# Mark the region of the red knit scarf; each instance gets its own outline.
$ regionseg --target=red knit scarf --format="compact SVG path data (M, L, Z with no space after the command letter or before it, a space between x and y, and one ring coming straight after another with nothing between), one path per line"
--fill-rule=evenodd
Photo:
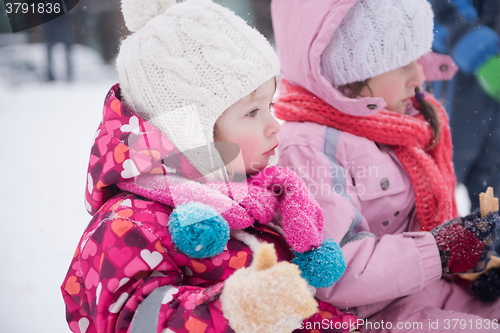
M452 160L452 148L450 131L447 116L442 106L430 94L425 97L438 111L438 115L441 126L440 138L436 146L430 150L425 150L433 141L433 133L430 125L421 114L413 117L383 110L369 116L355 116L344 113L334 108L302 87L292 85L283 79L280 86L280 98L275 104L275 113L278 118L288 121L306 121L321 124L384 144L392 146L399 160L409 175L414 189L416 200L416 212L422 230L429 231L440 224L458 215L454 195L456 183Z

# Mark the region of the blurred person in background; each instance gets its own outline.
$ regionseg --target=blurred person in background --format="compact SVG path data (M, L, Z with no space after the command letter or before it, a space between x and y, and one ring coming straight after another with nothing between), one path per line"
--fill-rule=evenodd
M273 46L274 44L274 38L271 18L270 7L271 0L216 0L214 1L232 10L237 15L244 19L250 26L254 27L270 41Z
M120 23L117 17L119 14L119 4L117 0L85 0L82 13L84 18L84 23L83 30L88 37L85 43L100 53L105 62L109 63L113 60L117 53L119 40L124 37L123 33L128 34L128 32L123 32L124 27L119 27Z
M271 17L270 6L271 0L251 0L250 3L255 14L254 25L256 29L260 31L274 46L274 37Z
M463 183L468 189L472 211L479 206L478 195L489 186L494 187L496 193L500 192L500 58L499 34L500 30L500 2L496 0L429 0L435 14L435 36L432 49L439 53L451 55L460 69L454 80L447 85L441 84L436 91L437 95L445 96L448 112L450 112L450 122L454 151L453 160L458 183Z
M68 82L73 80L73 74L72 47L74 43L73 30L71 26L71 14L68 13L48 22L42 24L43 35L43 39L46 46L46 75L45 77L46 81L53 81L57 78L54 73L53 48L57 43L61 43L64 45L66 70L66 79Z

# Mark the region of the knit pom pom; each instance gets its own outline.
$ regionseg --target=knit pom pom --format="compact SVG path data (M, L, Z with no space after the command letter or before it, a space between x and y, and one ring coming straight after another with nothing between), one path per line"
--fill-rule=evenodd
M341 277L345 270L346 266L343 254L338 244L331 239L328 239L319 247L303 253L295 252L295 257L292 261L292 263L296 264L302 272L301 276L308 281L310 285L316 288L325 288L332 285Z
M170 216L169 223L169 230L173 241L175 245L180 251L193 258L205 258L214 256L222 252L229 238L229 228L226 220L216 211L212 208L201 203L195 202L183 204L174 209Z
M150 20L160 14L163 14L167 8L175 4L177 2L174 0L122 0L122 7L121 7L125 22L126 25L129 31L133 32L136 31L145 25Z

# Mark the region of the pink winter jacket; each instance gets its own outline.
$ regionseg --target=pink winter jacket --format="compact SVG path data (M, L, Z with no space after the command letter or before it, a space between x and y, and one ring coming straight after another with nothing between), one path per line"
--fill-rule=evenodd
M280 143L279 165L291 168L301 175L310 191L320 204L325 215L324 238L332 238L341 245L348 267L342 278L332 288L318 289L317 296L341 309L355 308L359 317L366 318L380 310L397 298L417 293L427 285L441 278L441 263L437 246L433 236L427 232L419 232L418 222L414 216L415 200L411 182L408 175L401 165L390 147L378 144L370 140L318 124L305 122L285 122L278 136ZM281 63L283 77L292 84L305 88L337 109L349 114L362 116L372 114L382 109L387 104L380 98L351 99L344 96L321 75L320 56L346 12L357 0L273 0L271 6L276 43ZM430 53L419 59L428 80L451 79L457 68L449 57Z
M103 111L103 120L97 132L91 151L86 196L87 209L93 216L78 245L66 276L61 287L67 313L66 318L71 331L76 333L175 332L208 332L212 333L233 332L223 314L219 297L226 279L236 270L250 265L253 256L250 246L231 236L225 249L218 255L203 259L190 258L175 247L167 226L173 208L151 198L156 192L121 191L116 184L137 176L162 175L165 171L162 159L175 159L177 170L194 179L199 176L193 168L159 130L139 117L120 102L119 88L116 84L107 95ZM329 304L319 301L319 312L304 321L302 332L310 332L312 328L331 327L337 323L339 327L347 328L357 319L352 315L342 313ZM273 228L255 221L253 225L244 230L249 237L274 244L279 260L290 260L292 256L290 249L282 235ZM349 328L337 331L348 332Z

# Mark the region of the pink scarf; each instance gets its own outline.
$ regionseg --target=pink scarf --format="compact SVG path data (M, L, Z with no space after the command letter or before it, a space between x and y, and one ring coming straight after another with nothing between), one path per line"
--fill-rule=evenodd
M203 184L195 181L189 181L183 177L168 175L145 175L118 183L119 188L167 205L174 208L184 203L198 202L214 208L228 223L230 229L242 229L252 226L256 220L263 224L269 224L275 217L278 210L281 215L281 225L287 242L295 251L304 252L319 247L322 243L323 216L319 206L309 193L301 179L289 169L276 167L269 167L242 183L233 182L229 183L217 182Z

